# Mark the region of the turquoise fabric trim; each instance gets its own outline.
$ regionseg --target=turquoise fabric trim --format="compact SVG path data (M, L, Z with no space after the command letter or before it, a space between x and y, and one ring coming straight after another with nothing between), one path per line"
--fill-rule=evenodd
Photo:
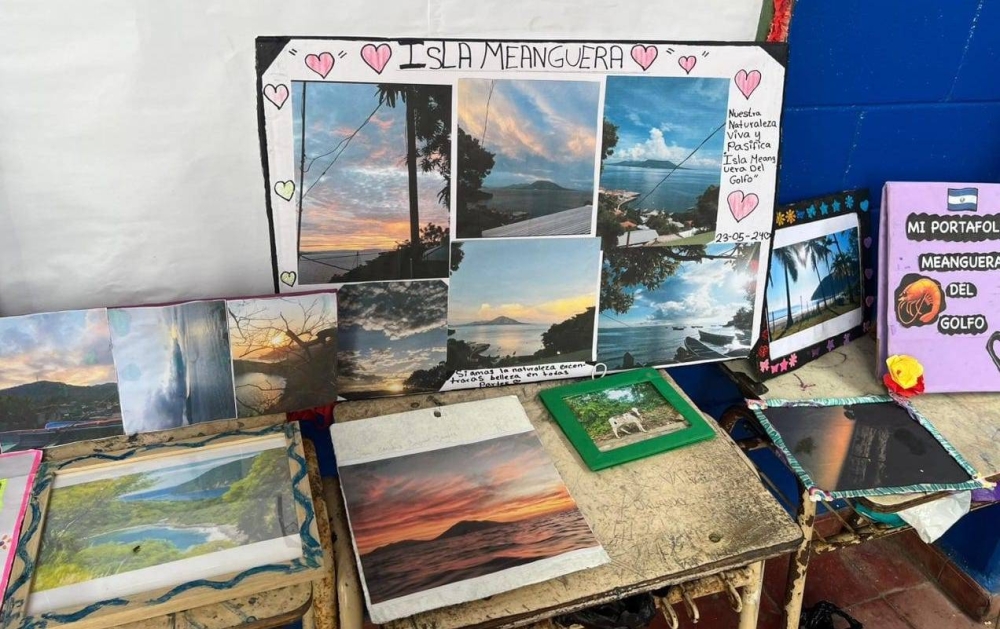
M814 501L832 501L845 498L892 495L907 493L953 491L977 489L991 486L976 471L934 427L931 423L910 404L904 400L887 396L870 395L861 397L827 398L808 400L788 400L782 399L748 400L747 405L753 412L761 426L781 452L794 472L800 479ZM818 487L787 446L777 429L769 422L762 411L767 408L784 407L815 407L878 403L889 402L899 405L940 443L945 450L971 477L970 481L954 484L938 484L930 483L897 487L876 488L861 490L828 491Z

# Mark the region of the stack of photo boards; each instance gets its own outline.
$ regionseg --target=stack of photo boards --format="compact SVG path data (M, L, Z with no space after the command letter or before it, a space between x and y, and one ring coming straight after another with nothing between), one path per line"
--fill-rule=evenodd
M786 49L783 44L444 39L424 42L371 38L261 38L257 39L258 109L275 289L283 294L320 289L340 290L338 394L347 400L590 375L598 361L613 371L642 367L690 364L747 357L759 338L775 201Z
M0 376L0 449L6 452L111 436L164 430L207 421L296 411L329 404L336 400L337 308L335 291L293 295L197 301L158 306L67 311L0 318L0 361L5 366Z

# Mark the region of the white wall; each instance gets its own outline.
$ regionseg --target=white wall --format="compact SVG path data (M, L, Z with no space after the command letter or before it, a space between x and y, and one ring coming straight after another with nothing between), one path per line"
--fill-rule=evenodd
M47 0L0 0L0 315L74 308L150 303L204 297L268 293L273 290L256 117L254 38L259 35L324 35L526 37L691 40L753 40L762 0L326 0Z

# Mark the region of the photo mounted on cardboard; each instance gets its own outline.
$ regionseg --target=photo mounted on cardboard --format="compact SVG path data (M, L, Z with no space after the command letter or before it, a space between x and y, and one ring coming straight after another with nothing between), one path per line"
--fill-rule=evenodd
M874 281L869 211L871 203L867 189L857 189L782 206L777 211L765 301L767 310L759 341L752 352L751 368L762 379L790 371L865 334L874 322Z
M111 340L106 309L93 309L38 314L0 318L0 448L3 452L44 447L119 434L123 431L117 383L111 349Z
M943 183L889 182L884 186L881 218L879 280L880 296L878 375L885 374L888 356L903 354L916 358L924 367L925 392L932 393L1000 391L1000 242L1000 185L981 183Z
M291 146L294 176L278 194L297 204L300 215L298 234L298 284L319 284L447 276L447 255L435 256L433 252L446 243L449 223L452 87L445 85L293 81L289 101L294 114Z
M331 430L343 495L367 605L373 622L380 623L453 604L475 600L605 563L609 560L547 454L516 396L426 409L332 425ZM411 438L420 435L418 446Z
M448 315L448 370L465 370L593 360L600 265L600 244L597 238L561 238L557 239L518 239L472 240L452 243Z
M283 296L226 301L238 417L244 417L302 410L329 404L336 400L337 319L337 302L335 292Z
M233 373L225 300L190 302L168 306L112 309L108 312L125 432L129 434L174 428L191 424L236 416Z
M983 487L975 471L915 408L906 403L883 395L840 399L747 401L758 421L784 455L814 500L831 500L843 498L921 492L956 491Z
M437 391L446 379L446 361L448 286L441 280L352 284L342 287L338 294L339 307L337 384L339 395L347 400Z
M605 250L601 292L602 299L597 342L597 360L616 370L638 367L716 361L748 356L758 321L762 297L757 290L762 270L760 244L714 244L676 248L658 247Z
M714 243L717 219L720 209L720 187L726 150L726 130L731 82L725 78L612 76L607 79L605 99L603 145L604 158L600 181L603 211L606 218L599 225L608 232L607 244L619 247L671 246ZM777 129L775 125L764 130L777 147ZM722 206L727 213L726 200L722 198Z
M654 369L641 369L541 391L539 396L590 469L597 470L674 449L714 437L715 433L696 409Z
M846 214L840 217L783 229L776 233L772 251L772 264L765 298L768 306L767 321L772 355L782 356L845 332L861 324L863 300L859 226L856 214Z
M3 626L23 629L40 626L87 629L112 626L222 601L279 579L289 585L314 579L324 565L298 425L282 422L201 434L190 432L166 441L97 442L90 451L84 448L48 459L37 476L17 555L3 607Z
M456 191L455 232L458 238L572 235L589 235L593 234L595 178L601 83L594 81L489 79L463 79L458 79L457 187Z

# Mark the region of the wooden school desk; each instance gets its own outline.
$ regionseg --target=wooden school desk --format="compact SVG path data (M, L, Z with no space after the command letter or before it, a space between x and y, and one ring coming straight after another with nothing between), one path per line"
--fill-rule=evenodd
M756 627L764 561L798 547L802 532L764 486L749 460L712 419L707 420L717 433L714 439L596 472L589 471L537 397L540 390L566 383L557 382L342 403L334 409L337 422L517 394L550 457L612 560L609 564L478 601L433 611L390 623L393 629L439 629L515 627L541 622L558 615L617 600L633 594L656 591L661 595L657 602L670 621L675 608L665 602L683 602L688 614L697 616L696 596L728 591L733 608L741 608L740 629ZM335 531L342 629L357 629L361 622L361 598L351 544L347 536L339 490L326 488Z
M885 387L876 377L876 347L873 338L866 336L833 351L793 372L759 383L752 379L748 362L744 360L721 363L746 396L764 399L795 399L852 397L886 393ZM1000 480L1000 449L996 445L1000 437L1000 396L993 394L933 394L913 397L911 402L979 473L991 480ZM818 537L813 528L818 505L800 493L798 521L803 530L803 540L790 564L785 608L787 629L798 629L810 552L824 552L902 531L908 527L891 528L848 513L847 518L833 508L828 511L844 525L841 532L825 538ZM873 512L891 513L939 498L944 494L913 493L894 495L855 499ZM744 417L755 422L752 413L743 413Z

